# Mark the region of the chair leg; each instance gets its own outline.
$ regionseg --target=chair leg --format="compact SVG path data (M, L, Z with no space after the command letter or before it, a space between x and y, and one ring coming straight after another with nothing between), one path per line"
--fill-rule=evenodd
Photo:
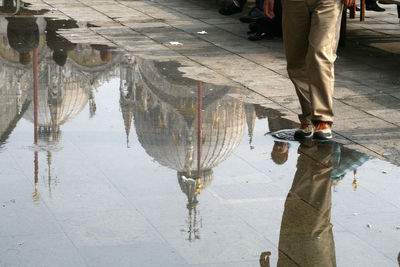
M346 43L346 37L347 19L347 10L345 7L343 10L341 21L340 36L339 41L339 45L343 47L345 47Z
M355 1L353 6L349 8L350 10L350 18L354 19L356 15L356 3Z
M365 19L366 2L365 0L361 0L360 3L360 21L364 21Z

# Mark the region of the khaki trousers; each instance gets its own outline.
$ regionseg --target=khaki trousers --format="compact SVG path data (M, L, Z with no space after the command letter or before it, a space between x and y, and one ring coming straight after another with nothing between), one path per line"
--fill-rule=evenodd
M301 123L309 123L313 121L322 121L333 122L333 103L334 79L334 64L339 37L342 9L342 4L340 0L282 0L283 8L283 33L287 62L287 68L289 76L294 84L302 109L302 113L299 117Z

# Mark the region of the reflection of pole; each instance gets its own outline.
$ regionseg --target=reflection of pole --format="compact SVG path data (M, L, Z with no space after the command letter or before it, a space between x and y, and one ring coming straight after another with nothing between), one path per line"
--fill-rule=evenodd
M38 194L37 190L38 180L38 167L39 169L38 164L38 151L35 151L34 154L35 159L34 160L35 171L34 176L35 188L35 192L33 196L36 197Z
M34 143L37 144L38 142L38 62L37 58L38 58L37 52L37 48L35 48L33 54L33 69L34 89Z
M37 48L35 48L33 52L33 68L34 90L34 95L33 99L34 105L34 144L37 145L38 143L38 59ZM38 189L38 170L39 166L38 161L38 152L35 147L34 157L34 161L35 173L34 172L35 191L33 195L33 197L36 201L39 196Z
M201 152L202 134L202 112L201 114L202 108L202 82L200 81L198 81L198 126L197 155L197 175L199 180L201 177Z

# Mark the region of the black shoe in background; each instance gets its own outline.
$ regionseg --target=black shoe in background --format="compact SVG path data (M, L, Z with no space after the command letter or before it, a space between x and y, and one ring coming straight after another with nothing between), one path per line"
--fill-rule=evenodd
M385 10L385 9L380 7L376 2L372 2L374 3L368 4L366 6L366 10L369 10L377 12L384 12Z
M253 22L249 24L249 32L248 30L247 34L253 34L257 32L257 23L255 22Z
M264 39L271 40L275 37L274 36L268 33L264 33L256 32L257 33L249 34L248 39L248 40L253 41L263 40Z
M241 12L243 8L242 7L238 7L235 3L232 2L230 5L223 7L219 9L219 13L223 15L228 16L234 14L239 13Z
M265 18L265 14L264 14L263 10L260 9L256 7L254 7L246 14L240 17L240 21L246 23L256 22L258 20L262 18Z

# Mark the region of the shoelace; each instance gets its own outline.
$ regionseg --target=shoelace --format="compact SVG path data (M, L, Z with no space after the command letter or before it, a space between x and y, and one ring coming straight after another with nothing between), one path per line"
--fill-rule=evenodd
M311 124L302 124L300 128L301 129L305 129Z
M326 122L320 122L319 124L318 122L317 130L321 130L325 129L328 124L328 126L330 125Z

